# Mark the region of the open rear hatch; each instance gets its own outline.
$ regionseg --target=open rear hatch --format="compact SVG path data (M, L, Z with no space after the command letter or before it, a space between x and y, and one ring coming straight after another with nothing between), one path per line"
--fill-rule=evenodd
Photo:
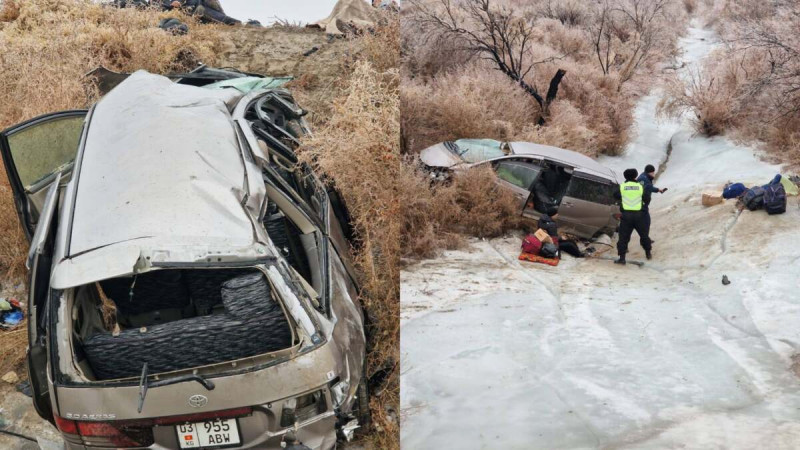
M267 421L266 416L255 411L259 401L247 392L213 392L225 375L239 374L251 368L285 360L296 354L305 338L269 278L258 267L245 268L185 269L165 269L83 285L64 292L58 314L63 330L71 329L71 333L57 333L65 339L59 358L59 373L74 386L81 386L79 397L72 395L70 400L61 401L56 423L67 439L77 444L122 447L142 447L156 444L172 448L189 448L186 439L200 439L203 446L246 444L240 429L245 423ZM327 403L320 390L310 397L323 408ZM209 399L223 394L227 401L205 407ZM131 389L138 390L138 398L128 395ZM72 413L89 409L99 414ZM68 391L59 387L58 396ZM120 399L109 404L111 398Z

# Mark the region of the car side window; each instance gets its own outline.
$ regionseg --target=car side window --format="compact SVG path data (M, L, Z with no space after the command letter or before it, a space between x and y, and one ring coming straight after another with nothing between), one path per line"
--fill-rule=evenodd
M540 171L539 167L524 163L516 162L507 162L503 161L496 164L494 168L498 177L503 180L523 189L529 189L537 177Z
M614 195L614 184L603 183L585 178L573 176L570 182L566 195L570 197L596 203L607 205L611 205L615 204Z
M8 145L14 165L24 190L29 190L52 174L62 169L73 161L76 155L83 127L84 116L69 116L48 121L40 124L23 129L8 136Z

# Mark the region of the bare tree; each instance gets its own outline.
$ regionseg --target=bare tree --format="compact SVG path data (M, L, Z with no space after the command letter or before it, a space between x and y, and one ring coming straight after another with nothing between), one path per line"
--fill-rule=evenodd
M534 98L541 110L539 124L544 125L549 117L549 109L558 92L559 85L566 73L564 69L558 69L552 78L544 97L540 92L535 82L529 83L526 78L529 74L533 74L537 66L558 60L567 55L553 56L537 60L533 58L531 50L533 35L533 18L527 17L511 8L494 6L490 0L459 0L456 5L452 0L439 0L435 2L427 2L423 0L408 0L417 9L415 19L420 25L431 26L444 35L457 36L465 41L471 50L481 58L492 62L496 68L508 76Z
M664 17L664 10L669 0L605 0L597 6L595 22L589 29L596 55L601 69L605 75L611 74L612 68L617 67L620 79L618 90L620 90L623 84L631 79L652 55L652 51L657 39L660 25L659 19ZM617 65L617 59L623 60L621 64ZM633 29L632 33L622 30Z
M800 23L800 15L790 14L784 17L776 17L770 21L748 19L739 21L736 25L734 38L727 40L735 52L753 52L759 56L764 65L752 84L751 95L765 93L771 97L776 113L770 120L797 115L800 111L800 40L796 31ZM756 68L750 69L755 72Z

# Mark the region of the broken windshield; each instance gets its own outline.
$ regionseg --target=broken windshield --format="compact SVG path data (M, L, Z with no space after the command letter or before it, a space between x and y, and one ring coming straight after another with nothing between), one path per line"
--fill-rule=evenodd
M502 148L502 142L491 139L460 139L450 143L445 144L454 144L452 148L448 147L466 162L471 163L476 163L503 156L507 154Z

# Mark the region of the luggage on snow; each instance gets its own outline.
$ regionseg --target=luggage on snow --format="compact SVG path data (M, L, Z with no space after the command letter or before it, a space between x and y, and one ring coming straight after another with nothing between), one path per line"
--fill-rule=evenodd
M523 239L521 247L523 252L534 255L538 255L542 247L542 241L533 234L529 234Z
M755 186L755 187L748 189L743 196L742 199L743 204L750 210L753 211L760 209L764 206L764 196L766 191L763 187L759 186Z
M765 193L763 198L764 208L768 214L783 214L786 210L787 201L786 192L782 183L776 183L778 184L773 184L764 189Z

